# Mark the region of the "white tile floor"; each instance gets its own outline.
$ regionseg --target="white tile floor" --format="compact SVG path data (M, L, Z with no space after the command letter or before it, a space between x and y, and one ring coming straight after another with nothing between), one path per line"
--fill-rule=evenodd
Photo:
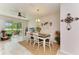
M32 55L32 53L24 47L17 42L22 41L23 41L23 38L21 36L17 37L19 36L15 37L16 38L12 37L11 40L4 41L0 41L0 55ZM58 49L57 55L59 55L59 51Z
M15 39L11 41L10 40L4 41L0 41L0 55L32 55L30 51L29 51L19 44L17 39ZM20 41L22 41L21 39ZM15 43L15 41L16 41L16 42Z

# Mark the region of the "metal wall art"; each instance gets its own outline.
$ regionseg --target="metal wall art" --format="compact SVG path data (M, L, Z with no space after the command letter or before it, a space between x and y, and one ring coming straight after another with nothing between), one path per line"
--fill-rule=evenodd
M48 22L44 22L46 23L41 23L42 27L44 24L44 26L48 24Z
M52 22L50 22L50 26L52 26Z
M51 26L52 26L52 22L44 22L46 23L41 23L42 27L44 24L44 26L48 24Z
M77 17L73 18L73 16L72 18L70 13L68 13L66 18L60 21L62 22L66 22L67 24L66 28L68 29L66 30L70 30L72 28L70 24L74 21L77 20L79 20L79 18Z

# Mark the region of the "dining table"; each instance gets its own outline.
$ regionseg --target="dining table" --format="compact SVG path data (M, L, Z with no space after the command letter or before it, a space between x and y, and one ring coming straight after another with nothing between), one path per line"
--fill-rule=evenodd
M51 36L49 34L45 34L39 33L38 35L36 34L38 37L40 41L40 38L43 42L43 44L44 52L45 52L46 40ZM49 38L49 40L50 40L50 39Z

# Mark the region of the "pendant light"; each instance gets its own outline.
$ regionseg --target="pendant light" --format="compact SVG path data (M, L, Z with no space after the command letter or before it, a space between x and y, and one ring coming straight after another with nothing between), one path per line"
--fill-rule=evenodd
M37 11L37 15L36 22L39 23L40 22L39 15L39 9L35 10Z

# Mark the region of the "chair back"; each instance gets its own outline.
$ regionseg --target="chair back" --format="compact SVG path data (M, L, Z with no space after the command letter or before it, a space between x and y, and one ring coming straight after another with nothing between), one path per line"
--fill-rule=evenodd
M37 40L38 38L38 33L33 33L34 40Z
M31 36L30 32L27 32L26 36L27 38L31 38Z
M49 35L48 40L49 38L52 43L54 40L53 34L50 33L50 37Z

